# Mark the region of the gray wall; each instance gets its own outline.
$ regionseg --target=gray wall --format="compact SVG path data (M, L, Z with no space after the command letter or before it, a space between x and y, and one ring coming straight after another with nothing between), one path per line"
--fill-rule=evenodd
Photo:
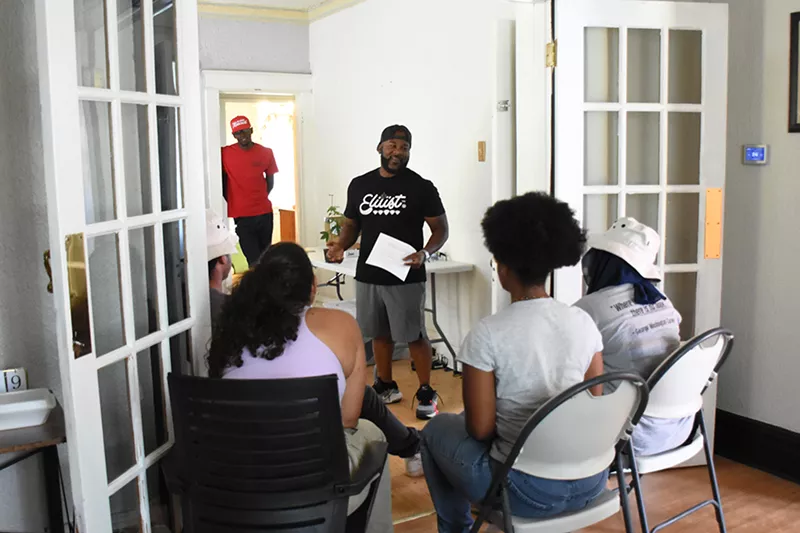
M265 72L310 73L309 52L309 28L307 24L294 22L248 20L200 16L199 21L199 32L201 69L258 71Z
M60 382L57 351L55 344L55 314L52 295L46 293L47 278L42 265L42 252L49 247L42 147L34 13L34 3L23 0L2 0L0 4L0 182L3 188L0 198L0 272L4 276L0 285L0 369L20 366L28 369L29 387L51 387L60 398ZM33 457L0 473L0 531L44 531L45 505L40 460Z
M800 374L796 322L800 314L800 286L797 281L797 269L800 262L800 241L796 238L800 220L797 202L800 197L800 183L797 165L800 148L800 134L787 134L788 112L788 81L789 13L800 10L800 0L730 0L730 43L728 148L722 310L722 324L735 331L736 344L730 360L720 376L719 408L800 433L800 397L797 393L797 379ZM765 143L771 145L770 164L763 168L743 166L741 162L741 146L747 143Z

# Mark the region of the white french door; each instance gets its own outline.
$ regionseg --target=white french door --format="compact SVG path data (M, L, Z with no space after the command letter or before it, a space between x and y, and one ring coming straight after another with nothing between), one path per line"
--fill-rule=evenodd
M720 324L722 256L722 210L726 157L728 9L727 5L627 0L556 0L556 36L558 45L555 97L555 196L569 203L590 233L604 231L620 216L630 216L656 229L662 240L658 263L665 275L661 286L683 317L681 336L685 339ZM584 291L580 265L555 273L555 297L570 304L579 299ZM716 390L706 393L706 416L713 424Z
M170 527L166 492L157 464L174 441L165 374L177 367L189 368L192 354L202 354L207 336L196 332L209 326L207 285L196 0L37 0L36 8L46 181L60 360L72 499L81 533L105 533L111 531L166 531Z
M691 3L614 0L563 0L556 3L558 62L556 69L556 166L555 195L571 204L589 232L603 232L620 216L631 216L657 230L663 241L658 261L665 274L663 288L684 316L683 337L719 325L721 278L721 250L717 245L721 231L718 218L725 178L727 90L727 6ZM580 266L557 273L555 282L556 298L570 303L582 297L582 276Z

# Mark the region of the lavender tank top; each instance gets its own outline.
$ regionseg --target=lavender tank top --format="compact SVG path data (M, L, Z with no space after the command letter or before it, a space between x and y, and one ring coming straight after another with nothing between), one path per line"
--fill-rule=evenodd
M341 401L345 388L345 379L341 365L337 357L330 348L311 332L306 323L305 311L302 316L296 340L288 342L285 346L282 355L272 360L256 357L245 347L241 355L243 363L242 367L228 367L223 373L223 379L279 379L313 377L334 374L338 376L338 394Z

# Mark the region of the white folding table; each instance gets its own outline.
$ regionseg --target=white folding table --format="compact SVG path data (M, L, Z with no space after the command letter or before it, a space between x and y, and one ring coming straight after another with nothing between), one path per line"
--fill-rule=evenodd
M424 310L431 314L433 325L439 335L439 339L431 339L430 344L443 343L452 357L454 372L459 371L456 362L456 352L440 326L438 322L438 316L436 292L436 275L456 274L470 272L475 268L473 264L447 260L434 260L425 264L426 271L430 278L431 292L431 307ZM346 257L342 263L330 263L325 261L324 248L312 248L307 250L312 265L316 268L327 270L334 273L334 277L318 286L323 287L330 286L336 289L337 297L342 301L341 286L345 284L346 277L355 278L358 257Z

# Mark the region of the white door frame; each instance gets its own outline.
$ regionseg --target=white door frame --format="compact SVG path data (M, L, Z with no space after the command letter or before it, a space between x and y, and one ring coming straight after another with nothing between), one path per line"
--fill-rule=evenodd
M550 105L548 95L550 71L545 65L545 48L549 38L549 2L538 0L532 4L510 3L501 6L494 30L493 45L495 51L494 66L496 81L494 86L491 159L492 163L492 203L531 191L550 191ZM492 312L496 313L510 304L510 297L492 273ZM508 111L501 110L500 103L506 99L509 103Z
M306 149L311 146L310 142L313 128L312 78L310 74L298 74L213 70L202 70L204 105L203 121L205 130L204 148L206 165L205 186L207 205L221 216L226 216L225 202L222 196L222 186L220 177L222 140L219 129L220 119L220 94L229 93L240 93L272 95L290 95L295 98L296 126L297 136L295 146L297 153L296 219L297 237L298 242L303 243L305 238L303 210L304 177L310 167Z

